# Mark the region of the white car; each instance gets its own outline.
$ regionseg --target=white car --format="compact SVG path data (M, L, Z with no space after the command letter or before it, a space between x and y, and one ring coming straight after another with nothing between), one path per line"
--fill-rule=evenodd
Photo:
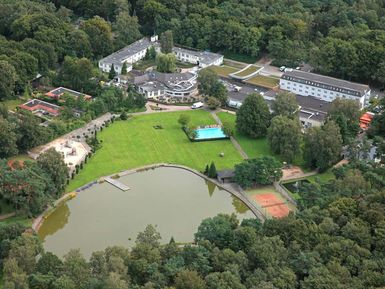
M198 103L194 103L191 107L192 109L196 109L201 108L205 105L201 102L196 102Z
M278 69L282 72L285 71L286 67L284 66L282 66Z

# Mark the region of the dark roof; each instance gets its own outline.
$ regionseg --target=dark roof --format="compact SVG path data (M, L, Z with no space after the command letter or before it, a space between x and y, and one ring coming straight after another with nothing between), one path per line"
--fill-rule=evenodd
M301 108L299 114L300 117L315 120L321 122L325 120L327 116L327 112L330 106L330 103L310 96L306 96L296 95L296 97L297 101Z
M301 108L310 109L324 113L328 113L327 112L330 106L330 103L326 101L321 100L310 96L306 96L296 95L296 99Z
M234 170L221 170L223 171L218 171L217 174L217 178L222 179L229 178L233 178L234 176Z
M313 73L298 70L290 69L286 69L284 73L281 77L283 79L305 84L326 89L348 94L360 97L364 95L370 89L368 85L361 84L344 80Z

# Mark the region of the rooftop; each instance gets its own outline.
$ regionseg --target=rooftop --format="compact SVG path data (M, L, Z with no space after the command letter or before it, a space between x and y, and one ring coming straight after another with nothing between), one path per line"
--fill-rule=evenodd
M309 81L308 85L309 84L315 86L319 86L319 84L329 86L333 88L338 88L348 90L346 93L362 96L370 89L368 85L361 84L344 80L326 76L309 72L293 69L286 69L284 73L281 78L284 79L300 82L300 80Z
M55 116L59 114L60 107L56 105L37 99L33 99L19 106L21 108L29 111L34 112L41 110L42 110L50 114Z
M120 64L126 59L134 55L139 52L144 50L148 48L155 43L146 38L145 37L141 39L117 51L100 60L100 62L119 64Z
M156 91L160 89L167 89L167 88L175 90L187 90L191 88L196 86L196 75L188 72L184 73L162 73L153 71L155 72L149 72L141 76L134 77L134 84L139 85L144 88L151 89L152 91Z
M200 62L204 63L209 64L222 57L224 56L222 55L206 51L196 51L178 47L174 47L173 50L176 54L177 52L181 53L185 53L188 54L193 55L200 58Z
M322 122L326 119L328 110L330 105L330 103L319 99L308 96L306 96L296 95L296 97L297 101L301 108L300 112L299 113L300 117L315 120L321 122Z
M65 93L75 97L76 98L80 96L84 96L85 99L88 99L93 98L89 95L83 94L83 93L66 88L62 87L58 87L46 93L45 95L54 98L59 98Z

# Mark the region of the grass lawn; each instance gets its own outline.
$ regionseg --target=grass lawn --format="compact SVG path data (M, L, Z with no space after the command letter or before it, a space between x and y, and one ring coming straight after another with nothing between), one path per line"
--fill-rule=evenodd
M200 142L190 142L177 121L181 113L191 115L191 126L210 124L215 124L214 120L208 112L200 110L194 111L158 113L135 116L131 119L127 121L117 121L98 134L99 139L103 141L102 146L89 161L81 172L69 184L67 191L73 190L81 186L102 176L109 175L124 170L150 164L165 162L180 164L188 166L202 171L207 163L214 161L218 169L231 168L236 164L241 162L242 158L233 146L230 140L224 140ZM154 125L161 125L164 129L153 129ZM224 152L224 157L219 156L220 152Z
M146 59L148 60L142 59L133 65L134 70L135 69L144 71L146 69L153 66L156 66L156 62L155 59Z
M198 65L196 64L194 64L186 62L177 61L176 64L177 67L182 68L192 68Z
M22 104L26 102L27 101L20 98L16 98L18 99L13 99L2 101L1 103L8 107L9 110L15 110L17 106Z
M14 212L14 208L8 204L3 200L1 198L0 203L0 215L5 214L11 213Z
M260 75L257 75L245 81L247 83L271 89L279 85L279 79L277 78Z
M15 217L11 217L4 220L0 221L0 225L4 224L11 224L18 223L22 224L27 227L31 227L32 225L32 220L28 218L25 216L13 216Z
M214 71L214 72L220 76L224 77L228 77L228 75L235 72L239 70L239 69L232 67L224 65L222 66L210 66L209 68Z
M261 68L261 67L253 65L244 70L238 73L236 73L233 75L240 77L244 77L249 75L255 72Z
M271 155L272 153L271 152L268 144L266 138L258 139L254 139L236 132L234 136L248 156L250 157L248 158L253 158L264 155ZM227 122L234 123L235 125L236 116L233 114L225 112L221 112L217 113L222 122Z
M246 63L238 62L228 59L224 59L223 64L223 65L232 67L240 69L244 68L248 65Z
M252 64L256 62L258 58L247 55L235 53L233 52L226 51L222 53L224 56L226 58L237 61L242 62L249 63L247 64Z

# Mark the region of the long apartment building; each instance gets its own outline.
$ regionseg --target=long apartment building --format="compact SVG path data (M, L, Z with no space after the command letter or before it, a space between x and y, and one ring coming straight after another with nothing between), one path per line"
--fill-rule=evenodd
M361 108L365 106L365 101L370 98L371 91L368 85L361 84L330 77L308 72L300 71L301 70L286 69L280 80L280 88L302 96L309 96L317 98L324 101L331 102L337 98L343 98L357 100L360 104Z
M102 71L106 72L110 72L112 64L117 74L121 74L122 66L123 68L123 63L127 63L127 71L132 70L132 65L145 57L148 48L152 47L150 46L158 47L158 42L157 44L158 36L154 36L150 38L143 38L125 47L120 50L113 53L104 58L99 61L99 67Z
M198 65L199 67L204 68L212 65L216 65L218 66L222 64L224 56L220 54L210 52L206 51L196 51L188 49L177 47L173 47L173 51L177 58L180 61Z
M121 74L123 63L127 63L127 71L132 71L132 65L145 57L148 48L153 46L159 53L160 49L160 46L158 42L158 36L153 36L150 38L143 38L107 56L99 61L99 68L103 71L109 73L113 64L116 73ZM214 65L221 65L223 62L223 55L205 51L198 51L186 49L184 48L174 47L173 52L179 61L195 64L202 68Z

